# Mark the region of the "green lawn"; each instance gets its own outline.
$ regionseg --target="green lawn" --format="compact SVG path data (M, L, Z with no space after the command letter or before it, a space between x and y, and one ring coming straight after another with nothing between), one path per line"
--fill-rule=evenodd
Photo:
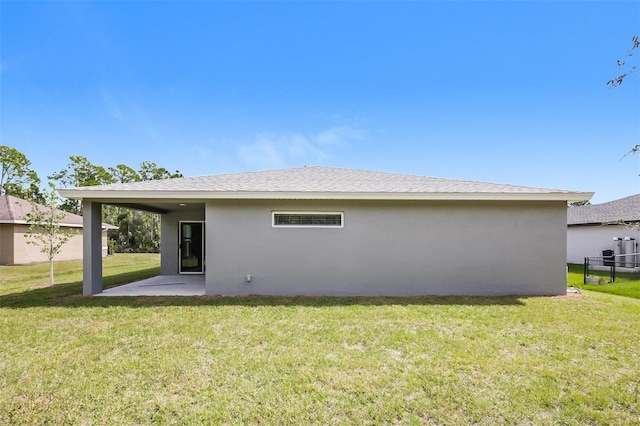
M578 297L525 297L301 298L251 297L234 298L206 297L82 298L77 265L60 274L59 282L70 281L53 288L31 288L46 279L46 266L39 278L36 266L0 268L0 424L390 424L640 424L640 300L588 291ZM111 284L128 280L135 269L143 269L142 277L157 269L157 256L121 255L106 260L105 274Z
M60 297L80 297L82 293L82 261L72 261L68 262L56 262L54 266L55 280L57 284L53 287L47 287L49 280L48 273L49 263L20 266L0 266L0 297L6 295L0 299L0 306L8 306L14 303L20 306L30 303L46 304L55 300ZM160 254L118 254L103 259L103 265L104 287L107 288L155 276L160 273Z
M633 273L617 272L615 282L602 285L589 285L583 284L584 278L584 266L576 264L569 264L568 284L578 288L600 292L636 298L640 300L640 273ZM595 271L591 270L589 275L595 275L601 277L608 282L610 278L610 271Z

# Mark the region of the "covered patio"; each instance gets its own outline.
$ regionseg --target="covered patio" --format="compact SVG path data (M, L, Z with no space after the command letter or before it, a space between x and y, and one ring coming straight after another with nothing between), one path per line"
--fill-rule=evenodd
M566 295L566 234L567 202L591 199L591 193L318 166L284 169L59 189L61 196L83 201L83 295L215 295L324 296L503 295ZM103 285L101 225L103 205L113 205L160 214L160 277L105 291ZM465 247L463 257L458 256L461 247Z
M100 293L94 295L96 296L197 296L201 296L205 295L205 275L161 275L147 279L104 290Z

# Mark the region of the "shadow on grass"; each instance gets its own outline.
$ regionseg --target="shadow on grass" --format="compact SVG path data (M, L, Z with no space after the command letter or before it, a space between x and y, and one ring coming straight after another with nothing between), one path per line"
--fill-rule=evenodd
M166 306L288 306L318 307L359 305L363 306L412 305L468 305L472 306L507 305L523 305L528 296L496 296L492 297L470 296L418 296L396 297L389 296L361 297L260 296L147 296L111 297L82 297L82 282L70 282L48 287L29 289L23 292L0 295L0 307L15 309L38 307L55 307L64 308L93 307L100 308L116 306L125 306L135 308ZM104 277L104 289L125 284L157 274L157 268L152 268L147 271L138 271Z

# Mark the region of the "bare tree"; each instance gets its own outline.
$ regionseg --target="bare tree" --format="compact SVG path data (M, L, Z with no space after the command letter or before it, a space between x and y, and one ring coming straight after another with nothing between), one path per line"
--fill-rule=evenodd
M32 208L25 218L30 225L25 237L28 239L27 243L40 247L40 252L46 254L49 262L49 271L50 285L54 285L54 257L59 254L63 246L78 232L73 230L66 230L61 227L61 222L67 214L57 209L59 203L54 185L49 182L50 190L44 192L45 203L44 208L39 204L32 202Z
M625 78L629 75L634 73L638 71L637 65L626 64L634 54L634 50L640 48L640 41L638 36L633 36L632 41L632 47L628 49L624 59L617 60L617 64L619 69L623 71L620 75L613 79L609 80L606 84L610 87L616 87L622 84Z
M627 52L624 58L617 60L618 68L624 71L620 75L613 79L609 80L606 84L611 88L616 87L622 84L626 77L638 71L638 66L626 63L632 58L636 49L640 48L640 39L636 36L632 36L632 46ZM640 144L637 144L621 158L623 158L630 154L637 154L640 150Z

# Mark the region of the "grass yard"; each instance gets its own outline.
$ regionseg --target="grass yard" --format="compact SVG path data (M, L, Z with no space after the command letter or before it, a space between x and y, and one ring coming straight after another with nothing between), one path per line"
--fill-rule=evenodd
M61 265L58 282L70 282L51 288L32 288L46 279L46 267L0 267L0 424L390 424L640 424L640 300L588 291L578 297L491 297L333 298L203 297L81 298L79 267ZM134 255L120 255L106 260L104 273L111 285L130 279L138 268L143 276L157 270L157 259Z
M640 273L617 272L615 282L602 285L595 284L591 285L583 284L584 278L584 266L577 264L569 264L568 284L578 288L605 293L613 294L640 299ZM610 271L595 271L591 270L589 274L598 276L608 281L610 277Z

